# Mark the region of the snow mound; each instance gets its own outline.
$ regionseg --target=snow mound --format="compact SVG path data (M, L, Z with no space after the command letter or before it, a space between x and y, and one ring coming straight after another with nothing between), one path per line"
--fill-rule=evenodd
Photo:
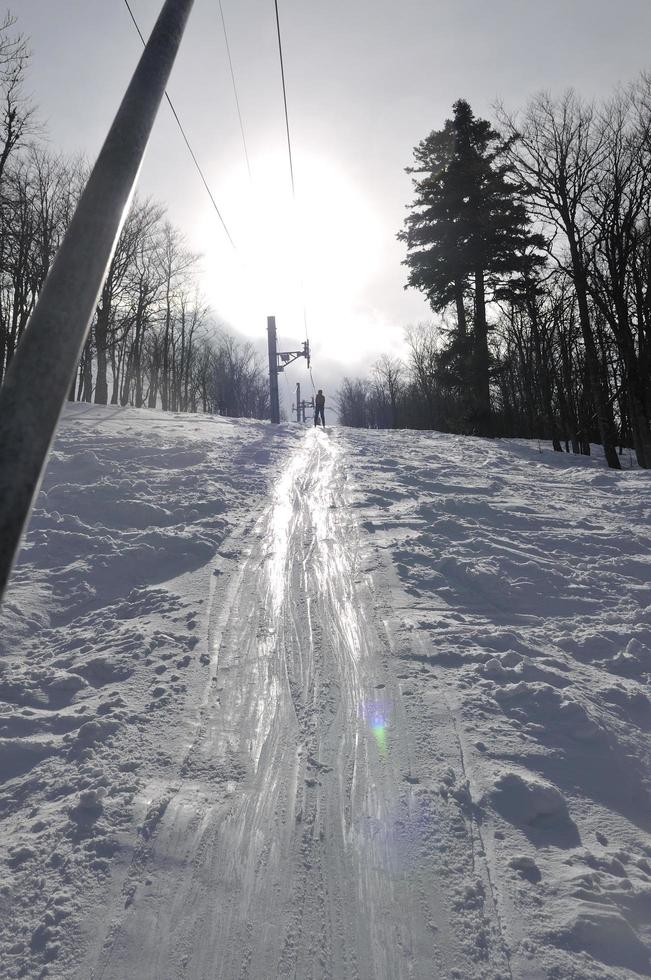
M565 799L556 787L550 784L527 777L525 778L514 772L507 772L497 778L489 798L492 805L507 819L515 823L531 824L542 818L556 817L567 820L569 816Z
M636 974L649 975L650 963L649 952L625 918L617 911L596 906L585 905L572 914L566 924L556 931L550 933L550 939L560 946L571 950L582 951L610 966L623 968Z
M515 855L509 862L509 866L519 873L525 879L535 884L541 880L541 872L536 862L531 857L524 855Z
M529 683L522 681L495 691L494 696L506 712L516 711L533 722L543 722L552 729L556 736L561 735L581 740L593 740L602 734L600 726L592 717L584 705L577 699L560 692L554 687L545 683Z

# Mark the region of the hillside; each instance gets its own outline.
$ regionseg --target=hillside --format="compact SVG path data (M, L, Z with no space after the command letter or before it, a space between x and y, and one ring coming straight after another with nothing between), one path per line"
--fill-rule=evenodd
M651 501L647 471L608 471L600 458L561 456L535 444L412 432L318 431L209 417L74 405L67 408L24 550L0 617L0 809L3 882L0 892L0 977L157 978L188 977L533 978L625 978L651 975L651 690Z

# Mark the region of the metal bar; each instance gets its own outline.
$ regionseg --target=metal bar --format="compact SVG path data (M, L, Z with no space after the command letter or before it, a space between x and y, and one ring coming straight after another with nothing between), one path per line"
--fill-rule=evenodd
M280 415L278 381L277 346L276 321L274 316L267 316L268 345L269 367L270 397L270 409L271 423L276 424L280 424Z
M88 181L0 391L0 599L4 591L43 474L48 453L62 408L69 392L106 273L127 212L146 146L194 0L166 0Z

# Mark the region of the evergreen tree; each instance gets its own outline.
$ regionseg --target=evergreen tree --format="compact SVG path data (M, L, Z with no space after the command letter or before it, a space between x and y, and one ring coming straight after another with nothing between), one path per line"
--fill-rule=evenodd
M532 232L521 188L504 156L508 145L486 120L476 119L468 102L459 99L453 106L454 117L446 121L444 128L431 134L414 149L415 165L406 171L414 175L416 197L399 238L407 244L408 253L404 263L410 269L407 286L423 291L435 312L456 306L457 326L450 347L455 373L464 380L469 402L466 414L470 432L491 436L490 369L486 307L500 286L545 262L535 251L545 245L542 237Z

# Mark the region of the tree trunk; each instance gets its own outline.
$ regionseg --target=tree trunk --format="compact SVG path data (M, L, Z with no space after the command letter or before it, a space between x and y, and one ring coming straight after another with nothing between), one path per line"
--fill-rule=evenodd
M107 346L109 311L106 305L102 303L97 312L95 328L97 371L95 391L95 403L107 405L108 400L107 363Z
M459 334L462 338L467 336L467 320L464 302L464 294L462 281L456 279L455 284L455 299Z
M121 373L119 353L112 349L111 352L112 384L111 405L118 405L119 401L119 395L120 375Z
M486 315L484 276L484 270L480 268L475 271L475 308L473 364L473 374L472 383L476 410L477 434L488 437L492 434L489 373L490 363L487 337L488 333Z
M540 381L541 396L543 411L548 431L552 441L554 451L562 452L552 401L552 383L548 366L543 354L539 319L535 301L532 297L528 297L528 309L534 342L534 354L536 365L536 372Z
M651 468L651 427L646 404L645 381L640 369L640 364L636 355L634 339L630 327L629 310L622 298L617 305L617 343L624 368L624 374L628 397L628 406L632 436L638 464L641 468Z
M142 407L144 399L143 388L142 368L141 365L140 351L138 351L134 358L135 391L134 394L134 403L137 408Z
M90 351L84 360L83 383L82 401L89 403L92 401L92 357Z
M152 367L150 383L150 388L148 398L148 408L156 408L158 390L159 368L156 362Z
M600 368L590 316L588 301L588 293L585 269L579 251L573 229L569 226L568 235L581 332L584 344L588 381L593 402L601 441L608 466L614 469L621 469L616 447L616 433L612 409L602 385Z

